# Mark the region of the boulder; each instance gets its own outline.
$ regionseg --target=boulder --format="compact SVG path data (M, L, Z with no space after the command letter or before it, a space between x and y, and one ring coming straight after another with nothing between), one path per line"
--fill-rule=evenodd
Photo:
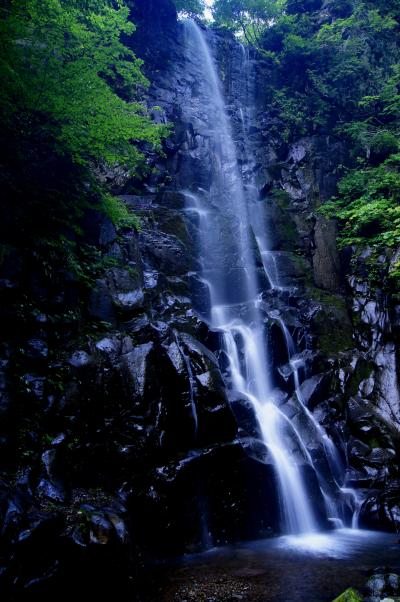
M130 270L123 268L111 268L107 273L108 286L111 294L111 298L115 308L122 313L137 313L143 307L144 301L144 293L142 287L142 281L141 274L134 270Z
M91 294L88 308L90 316L97 319L111 324L112 325L116 324L116 313L114 308L112 296L106 281L105 279L98 279L96 282Z

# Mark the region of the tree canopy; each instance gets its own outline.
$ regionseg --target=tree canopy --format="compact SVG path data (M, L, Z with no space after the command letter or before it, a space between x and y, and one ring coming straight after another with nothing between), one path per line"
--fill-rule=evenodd
M142 141L159 144L163 129L152 124L140 99L140 91L147 83L140 70L141 63L121 41L121 34L130 35L135 28L128 20L129 11L120 0L113 2L106 0L11 0L1 9L0 38L4 50L0 57L0 75L2 82L2 93L0 104L1 121L19 136L35 135L52 137L57 152L70 155L76 163L86 163L90 160L123 161L134 167L139 157L137 145L130 143Z
M275 19L282 14L286 6L286 0L215 0L212 11L215 19L218 25L225 27L234 31L240 32L246 41L262 50L261 39L264 31L273 24Z
M201 17L205 11L206 5L205 0L174 0L174 3L178 12L183 15L189 17Z
M0 77L3 85L0 99L0 185L2 189L2 220L0 224L0 260L14 247L24 246L30 256L41 257L42 266L55 266L57 256L59 264L80 275L86 268L93 271L94 261L90 251L84 249L82 219L87 208L105 212L118 225L129 223L133 227L137 222L94 174L100 170L120 169L133 177L140 176L146 167L144 148L159 148L169 128L154 123L148 114L143 94L148 83L141 70L142 63L122 40L128 40L135 28L129 17L129 10L121 0L7 0L0 8Z

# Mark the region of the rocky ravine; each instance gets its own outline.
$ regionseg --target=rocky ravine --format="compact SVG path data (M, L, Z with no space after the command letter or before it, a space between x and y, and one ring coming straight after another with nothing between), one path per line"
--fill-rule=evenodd
M116 231L108 219L93 212L86 216L86 239L106 256L109 265L86 300L69 274L62 274L61 285L47 282L27 257L13 257L2 265L1 284L5 302L4 318L16 324L23 294L33 298L35 308L27 326L1 346L2 481L0 490L2 586L12 599L29 599L60 586L72 593L82 577L88 593L125 591L135 583L148 559L200 549L208 544L271 535L278 527L272 468L261 461L257 449L257 426L250 410L241 400L229 400L216 356L220 341L198 318L193 308L202 292L196 274L195 231L185 211L184 188L195 185L208 189L213 169L207 158L207 133L200 128L201 105L197 122L190 121L184 109L189 101L196 107L196 74L186 70L183 31L168 0L156 4L137 0L133 14L139 28L131 42L136 53L144 59L151 84L148 104L159 106L153 117L174 122L174 132L165 144L165 157L147 156L154 169L145 184L133 182L121 171L104 174L112 188L141 219L142 232ZM284 291L265 291L262 302L270 322L276 385L283 391L282 403L290 406L294 388L277 316L284 317L307 368L301 391L308 406L334 440L348 469L349 482L366 500L360 515L363 525L393 529L400 527L398 458L399 448L399 408L396 347L400 310L384 292L369 289L366 277L368 250L360 257L335 251L335 226L315 214L315 209L335 191L337 163L345 160L346 150L340 142L323 136L304 139L282 149L268 134L269 116L262 92L263 64L253 55L253 83L259 93L248 130L255 160L251 168L270 227L270 237L286 282ZM243 103L242 50L230 36L216 32L212 35L239 147L242 135L237 108ZM75 308L82 306L86 320L71 339L64 333L72 328ZM309 448L317 463L319 451L310 435ZM382 275L391 258L382 257Z

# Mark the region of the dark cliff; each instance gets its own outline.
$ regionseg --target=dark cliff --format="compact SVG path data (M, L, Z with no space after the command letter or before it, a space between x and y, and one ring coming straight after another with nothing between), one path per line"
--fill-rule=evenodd
M183 191L194 183L206 190L213 176L196 88L196 70L185 68L184 32L172 3L165 1L134 3L133 17L139 28L129 43L144 63L151 85L147 99L157 120L174 123L174 131L165 144L163 158L150 153L146 158L153 169L145 182L132 181L122 172L104 174L114 191L141 220L140 233L124 228L117 232L108 219L94 212L87 215L86 237L107 262L89 296L84 296L67 273L51 284L39 278L19 256L2 266L2 282L7 316L17 311L21 291L35 299L35 308L21 333L4 344L1 363L2 469L0 508L3 519L1 557L4 564L1 579L12 599L31 599L60 587L72 594L82 578L86 594L133 591L144 566L153 559L224 542L270 535L277 531L277 509L271 465L264 462L257 443L257 426L250 407L239 400L229 400L218 360L219 341L193 309L205 296L196 274L195 232L186 212ZM289 407L294 394L293 376L283 348L284 337L277 316L285 320L305 366L301 390L306 404L334 441L347 468L348 484L360 492L362 525L395 530L400 526L398 457L399 451L398 334L399 312L391 298L367 284L364 261L336 251L336 226L314 212L335 192L337 164L347 161L344 142L327 136L305 137L284 148L268 135L270 118L263 93L263 60L252 52L253 79L243 87L242 49L231 35L208 31L218 60L238 148L244 145L238 115L250 85L257 90L257 106L247 117L255 163L250 166L284 283L281 291L267 290L262 299L266 320L270 321L275 383L284 391L283 403ZM72 336L64 335L74 321L74 310L84 305L84 318ZM304 434L314 458L324 471L322 455L311 434ZM184 110L189 100L199 113L193 117ZM198 424L194 424L193 403L197 409ZM349 500L347 512L351 515L353 500Z

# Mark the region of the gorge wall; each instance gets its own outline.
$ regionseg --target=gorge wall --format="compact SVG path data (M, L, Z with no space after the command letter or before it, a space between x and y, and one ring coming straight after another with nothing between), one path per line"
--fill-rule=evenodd
M102 173L113 191L141 218L141 231L117 230L105 216L89 211L85 218L87 239L110 263L87 298L81 298L69 274L64 275L64 290L35 276L25 258L13 257L2 266L1 284L6 300L5 318L15 317L22 290L28 289L40 307L25 330L2 347L1 403L3 460L0 505L3 521L0 579L12 599L29 599L60 586L72 592L82 577L89 593L132 590L148 561L229 541L267 536L280 531L273 467L264 458L253 411L242 399L229 399L223 367L217 359L221 347L218 334L209 329L196 310L206 296L197 272L196 224L187 212L187 190L210 188L214 173L195 63L188 64L184 29L168 0L153 2L137 0L132 11L138 30L128 43L143 60L151 86L147 98L155 119L175 124L161 157L146 153L151 172L145 182L132 181L122 169ZM340 140L325 136L306 137L284 147L270 136L271 118L263 94L263 60L224 32L210 31L206 33L216 55L244 181L258 187L260 209L278 270L283 277L277 288L266 286L260 302L269 328L274 383L282 396L281 402L301 433L315 465L328 476L323 450L296 407L293 367L288 360L282 319L296 345L302 367L300 391L304 402L335 443L346 471L347 498L343 497L343 511L348 524L359 509L361 526L397 530L400 525L398 457L400 418L397 353L400 312L392 298L368 285L367 251L358 259L350 250L338 255L335 226L315 212L335 191L337 165L346 162L346 147ZM66 344L62 332L70 327L75 306L84 304L86 322ZM311 495L322 525L326 519L316 480ZM55 328L54 316L62 314L61 324ZM382 277L389 257L382 257ZM253 161L246 156L246 145L251 148ZM250 92L256 106L247 105ZM24 347L22 359L15 351Z

